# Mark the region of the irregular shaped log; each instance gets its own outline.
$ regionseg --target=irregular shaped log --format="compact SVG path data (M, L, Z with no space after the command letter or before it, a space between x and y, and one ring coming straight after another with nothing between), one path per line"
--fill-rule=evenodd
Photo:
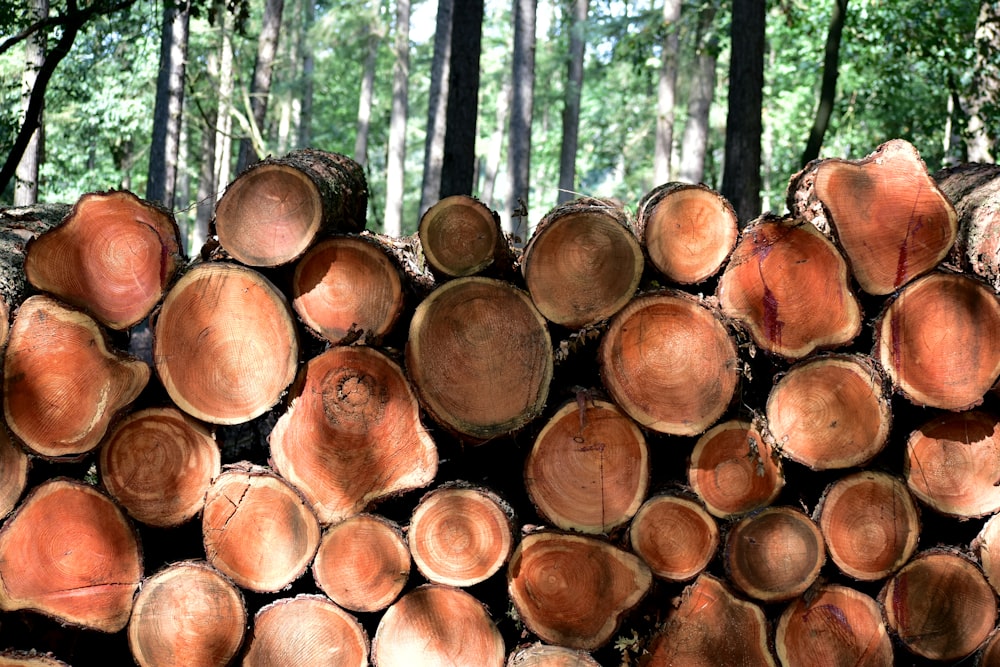
M1000 514L993 514L985 523L971 545L971 551L978 556L983 572L994 591L1000 592L1000 518Z
M274 467L308 498L322 524L331 524L358 513L378 500L429 485L437 471L438 457L435 443L420 421L419 406L401 369L385 355L369 347L335 347L309 361L287 411L277 422L268 439Z
M50 654L41 654L34 651L6 651L0 654L0 667L68 667L67 663L59 660Z
M417 232L423 254L429 267L433 273L446 279L488 273L497 277L505 277L513 271L514 255L508 238L503 235L498 214L479 200L469 196L460 194L442 198L429 208L420 219Z
M303 667L368 667L369 645L367 635L358 620L324 597L316 595L300 595L293 598L277 600L261 608L255 615L252 633L242 663L243 667L274 667L280 665Z
M638 205L636 223L641 241L653 266L669 280L682 284L698 284L717 274L734 248L739 232L737 216L728 200L716 191L702 184L668 183L656 187L643 196Z
M129 646L136 663L142 667L167 667L171 665L183 665L191 667L211 667L229 664L239 649L244 637L247 614L243 596L232 582L203 561L185 561L170 565L145 580L135 599L127 634Z
M809 220L820 228L833 228L839 245L850 262L853 274L863 291L875 295L887 295L915 278L934 269L947 255L956 238L958 219L955 210L927 172L926 166L913 145L903 139L894 139L881 145L871 154L860 160L828 159L814 161L791 179L788 191L788 208L796 215Z
M117 505L94 487L69 479L57 478L42 483L31 492L0 530L0 610L32 609L66 623L109 633L120 631L129 620L133 597L142 577L142 565L138 541L133 528Z
M529 293L538 310L550 321L569 328L581 328L612 316L630 300L638 287L644 265L642 250L631 224L622 208L608 200L581 198L556 207L539 221L523 251L521 267Z
M587 533L608 533L633 517L646 496L650 475L649 454L645 438L635 423L615 405L608 401L588 397L586 393L580 393L578 400L564 405L548 421L537 436L525 462L524 484L533 504L546 519L559 528Z
M767 399L766 412L768 428L776 443L779 453L814 470L840 469L866 464L884 448L889 436L892 419L890 402L884 391L884 378L870 356L829 354L807 359L795 365L774 385Z
M876 602L866 594L846 586L824 585L792 602L781 615L777 627L775 641L776 652L782 665L789 667L828 667L835 666L874 667L890 667L894 664L893 647Z
M888 580L879 595L888 627L910 653L933 660L954 662L968 656L983 643L996 624L997 616L996 596L980 570L975 564L955 553L935 550L921 553Z
M507 575L509 596L525 626L544 641L574 649L591 650L601 647L610 640L625 615L638 604L650 589L652 578L649 568L636 556L598 538L551 531L542 531L527 535L522 539L510 561Z
M153 352L156 369L166 390L178 407L196 418L215 424L240 424L261 415L276 404L296 374L299 348L291 311L285 298L271 282L254 270L224 262L199 264L187 272L169 291L155 322Z
M963 271L980 277L993 287L994 291L1000 292L1000 166L994 164L966 163L935 173L934 178L939 188L952 203L958 216L958 230L956 240L947 259Z
M411 568L411 555L401 529L397 524L383 517L371 514L357 514L329 527L324 533L312 566L313 576L318 587L338 605L355 612L376 612L384 609L397 599L407 583Z
M662 494L649 499L642 505L630 524L629 537L633 552L640 556L649 567L654 575L668 581L680 582L692 579L701 573L715 556L719 545L719 529L713 517L698 503L679 496Z
M4 412L8 427L32 451L44 457L79 456L97 447L115 415L137 398L149 380L151 370L145 363L111 349L103 329L88 314L69 308L48 296L36 295L26 300L18 310L4 357Z
M918 509L904 482L893 475L879 471L867 470L848 475L831 484L824 493L816 509L816 520L831 558L842 572L857 580L874 581L882 579L896 571L910 559L916 549L920 535L920 525Z
M800 359L818 349L835 348L851 342L861 332L861 312L859 304L850 287L847 265L837 248L814 227L797 218L766 215L750 223L744 230L718 283L717 293L723 313L741 324L748 332L756 345L766 352L791 360Z
M441 585L428 584L410 591L386 610L379 623L372 646L372 662L375 667L463 667L473 665L480 667L502 667L505 656L503 640L496 626L481 603L473 596L461 590Z
M183 262L179 230L171 213L126 191L84 194L62 224L29 242L24 267L25 275L31 284L69 304L86 310L105 326L117 330L126 329L144 319L161 299Z
M719 419L729 406L738 382L740 367L735 343L717 313L695 298L680 292L666 290L635 298L612 319L598 349L598 362L602 380L613 401L641 425L659 432L676 435L698 435Z
M15 507L27 485L30 464L28 454L11 440L5 427L0 423L0 481L0 518L6 517Z
M286 481L265 468L242 463L227 466L208 491L202 518L203 543L208 562L243 588L258 592L277 592L300 577L312 561L320 543L320 526L307 501Z
M473 276L452 280L439 287L420 303L411 321L406 348L406 369L422 405L435 421L456 434L480 442L518 430L539 415L545 406L553 373L553 350L546 323L527 294L508 283L493 279Z
M698 439L691 453L687 474L689 484L712 515L721 518L730 518L769 505L777 496L784 484L782 468L771 447L762 437L757 427L743 420L728 420L712 428Z
M900 393L914 404L950 410L964 410L978 405L1000 375L1000 303L996 294L979 281L964 275L935 272L910 283L886 306L876 323L875 355Z
M506 663L506 667L600 667L599 663L587 652L556 646L535 643L527 646L521 646L512 651Z
M368 188L363 168L348 156L312 149L302 149L278 158L271 157L256 163L243 172L227 187L216 208L214 226L220 243L227 253L238 261L251 266L277 266L299 258L323 231L358 232L365 229L368 197Z
M513 511L495 494L482 487L451 486L439 488L425 495L414 510L410 520L408 535L410 550L417 568L428 581L458 587L468 587L484 581L500 570L509 558L513 549L512 519Z
M206 494L212 482L221 473L221 453L211 433L202 425L174 407L147 409L130 414L115 426L102 444L98 461L101 481L106 490L134 519L149 525L161 527L177 526L191 519L203 508Z

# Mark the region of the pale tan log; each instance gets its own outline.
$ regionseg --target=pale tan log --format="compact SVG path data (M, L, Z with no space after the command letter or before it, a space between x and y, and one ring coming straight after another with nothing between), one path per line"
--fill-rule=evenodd
M530 645L518 646L508 657L506 667L600 667L599 663L587 652L563 647L535 643Z

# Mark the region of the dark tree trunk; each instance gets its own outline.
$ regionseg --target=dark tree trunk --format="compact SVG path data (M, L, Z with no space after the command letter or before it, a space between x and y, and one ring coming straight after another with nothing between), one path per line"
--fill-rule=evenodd
M159 66L153 124L153 131L150 149L148 178L145 198L169 208L173 207L180 142L185 72L188 43L190 12L190 2L175 3L164 3Z
M420 208L421 216L437 201L440 195L446 118L449 86L452 19L454 0L439 0L437 12L430 86L428 97L428 108L427 131L425 141L424 168Z
M514 0L514 33L512 95L508 161L510 188L505 209L504 224L505 230L526 236L527 229L518 229L519 225L514 222L515 212L523 219L527 216L530 184L531 119L533 112L533 97L535 70L535 35L537 0Z
M825 48L825 54L821 93L815 118L801 162L802 167L818 157L825 133L828 127L836 94L836 88L839 71L839 50L848 7L848 0L836 0L833 11Z
M484 7L484 0L455 0L452 30L446 129L440 191L440 198L456 194L472 194L475 160L475 145L479 84L479 65Z
M562 119L562 139L560 155L559 187L558 204L565 203L577 197L575 162L578 145L582 86L584 73L583 64L586 44L585 33L588 9L588 0L573 0L568 67Z

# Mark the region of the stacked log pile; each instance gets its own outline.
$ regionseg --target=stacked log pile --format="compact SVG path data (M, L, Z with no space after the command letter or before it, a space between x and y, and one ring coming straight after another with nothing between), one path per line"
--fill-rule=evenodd
M967 659L1000 666L997 595L1000 584L1000 297L1000 169L970 164L932 176L911 144L893 139L862 159L820 159L790 179L787 215L765 214L741 228L726 199L704 185L665 184L650 191L632 212L612 201L582 198L546 213L522 250L501 233L498 216L472 197L447 197L429 209L412 239L388 239L366 231L367 186L360 167L345 157L310 149L262 161L234 179L217 205L213 239L192 259L184 258L173 215L126 192L85 194L74 206L4 210L0 286L4 349L0 573L0 666L69 664L438 666L944 664Z

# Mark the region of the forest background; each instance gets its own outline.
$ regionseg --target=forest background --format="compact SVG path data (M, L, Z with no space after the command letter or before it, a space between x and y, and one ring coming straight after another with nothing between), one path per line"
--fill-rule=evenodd
M174 210L190 253L204 240L214 203L234 176L255 159L307 147L343 153L365 165L370 191L368 229L398 235L414 232L422 212L440 197L463 191L499 211L505 228L522 237L556 203L581 195L618 198L629 209L657 184L673 180L706 183L731 199L743 223L764 211L783 212L787 179L816 156L860 158L890 138L905 138L916 146L931 171L962 161L993 162L1000 125L1000 3L971 0L732 0L227 0L186 0L179 4L147 0L0 0L0 159L0 205L74 201L85 192L125 188Z

